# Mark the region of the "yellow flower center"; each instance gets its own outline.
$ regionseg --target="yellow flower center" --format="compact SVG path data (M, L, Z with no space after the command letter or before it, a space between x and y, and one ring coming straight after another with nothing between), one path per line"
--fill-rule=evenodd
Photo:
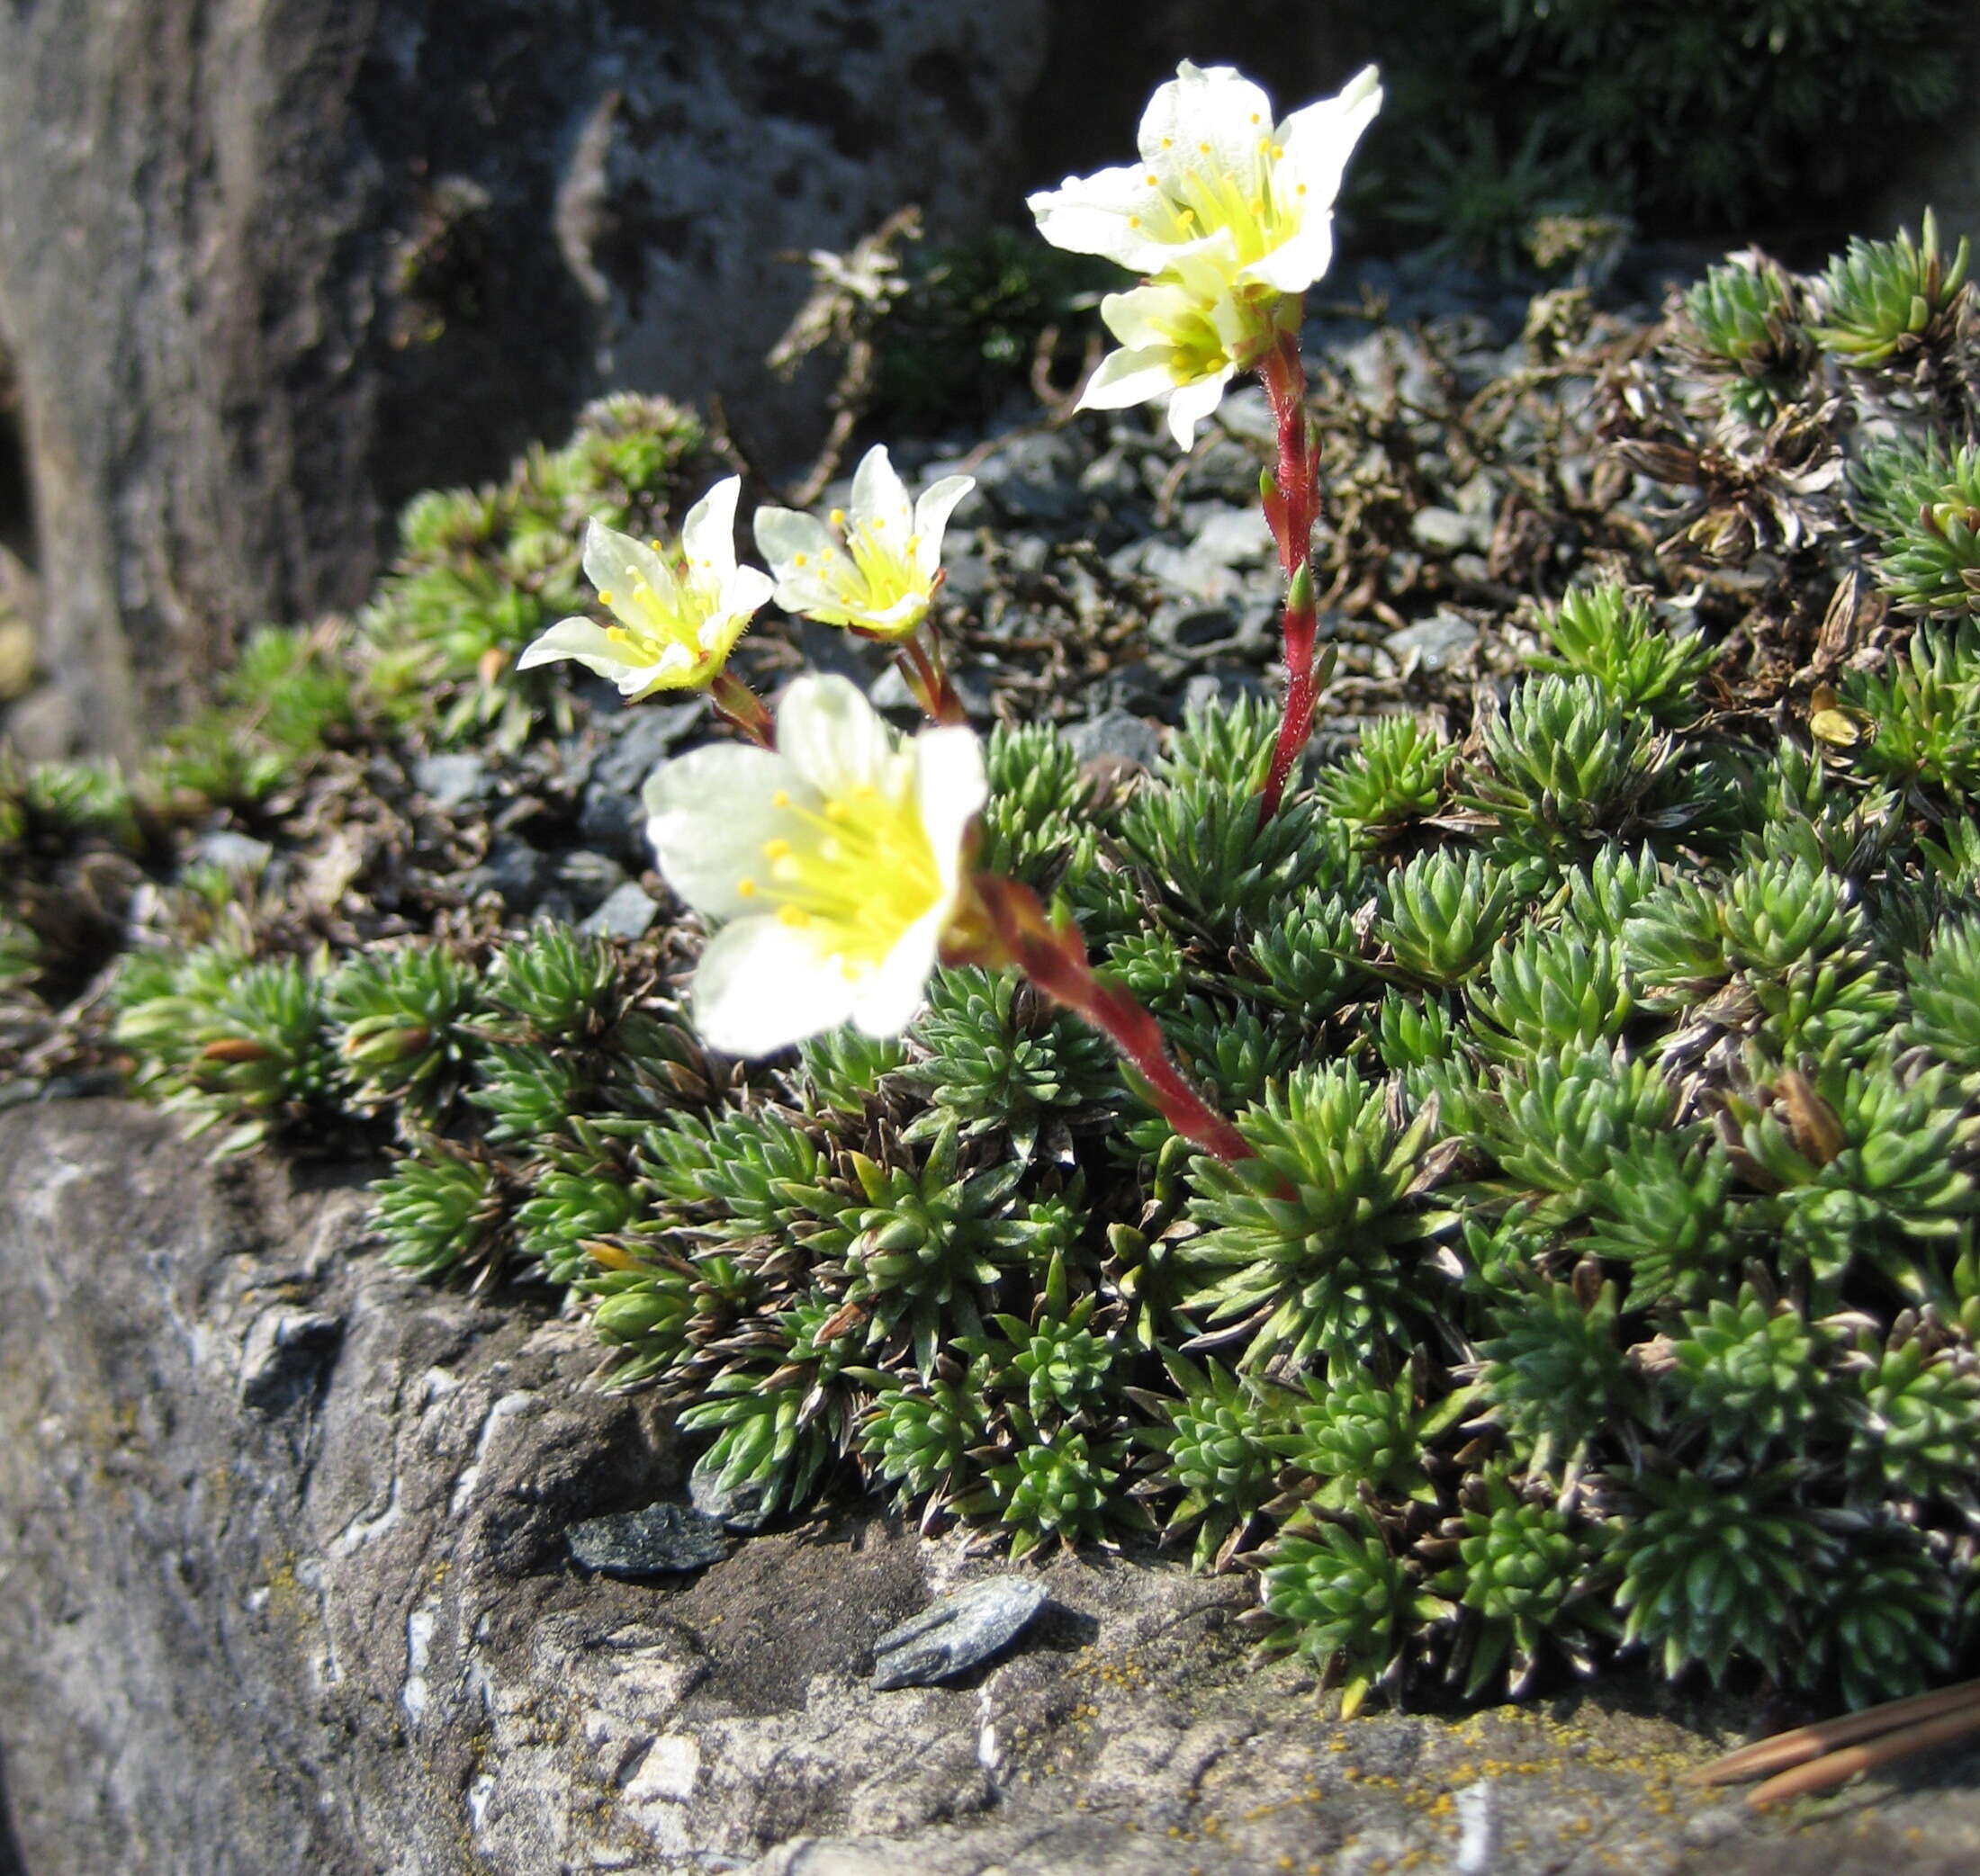
M762 844L762 871L750 880L748 896L761 898L788 928L814 931L825 955L838 963L849 979L863 976L882 963L905 933L939 902L943 890L940 868L908 777L897 794L868 784L809 808L780 791L772 804L781 812L780 832Z
M684 555L677 556L667 591L657 591L634 565L626 567L626 588L600 593L601 601L613 612L616 623L605 628L607 637L622 651L629 666L651 667L681 683L696 682L710 673L739 633L730 633L719 615L720 595L713 582L695 579Z
M925 616L930 592L915 561L920 538L912 534L900 543L886 538L885 518L877 518L847 527L842 511L834 510L832 522L842 529L844 551L828 550L821 558L819 575L834 599L845 610L885 624L884 630L892 636L904 635ZM914 601L896 616L893 610L904 601Z

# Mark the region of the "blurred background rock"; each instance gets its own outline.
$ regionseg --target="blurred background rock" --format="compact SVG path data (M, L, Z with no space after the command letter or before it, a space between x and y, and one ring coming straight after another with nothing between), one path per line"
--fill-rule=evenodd
M806 250L842 250L912 201L957 305L994 328L940 382L883 373L883 404L928 422L1023 337L995 324L1048 315L1052 282L1026 274L1022 193L1126 155L1141 102L1181 57L1240 64L1287 108L1332 88L1368 58L1382 63L1390 97L1346 209L1353 238L1512 274L1566 265L1615 232L1775 243L1803 260L1850 225L1880 235L1934 198L1951 236L1980 225L1980 113L1966 0L1427 0L1398 19L1371 0L743 0L719 10L621 0L24 0L0 12L0 711L24 754L130 750L184 706L254 624L356 606L382 568L398 507L420 488L491 480L531 437L562 437L587 399L625 386L720 408L752 462L796 471L825 428L826 362L778 379L762 361L809 291Z

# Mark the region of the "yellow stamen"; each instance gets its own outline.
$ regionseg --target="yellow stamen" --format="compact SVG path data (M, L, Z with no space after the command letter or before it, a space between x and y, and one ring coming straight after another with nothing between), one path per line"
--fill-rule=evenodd
M846 514L843 509L835 507L830 513L830 523L833 527L842 528L845 525Z
M655 553L664 553L665 550L660 539L654 537L650 539L649 545Z
M752 878L745 876L738 880L735 890L739 897L749 898L756 896L759 891L757 884Z
M823 812L827 819L836 821L844 821L850 818L851 811L848 803L842 800L829 799L824 803Z
M615 599L611 591L600 588L598 597L601 603L608 607L615 604Z
M773 862L788 857L793 851L792 843L784 838L775 838L764 843L762 850L765 857Z
M800 552L794 557L793 564L796 567L802 569L809 564L809 557L807 553Z
M1141 224L1141 219L1138 216L1130 216L1128 220L1128 225L1131 228L1138 228Z
M1207 141L1201 141L1198 146L1200 153L1207 156L1211 153L1211 144Z
M788 928L795 929L804 929L811 923L811 915L802 908L793 903L786 903L779 907L777 916L779 922Z
M788 791L780 788L775 791L770 798L772 806L778 809L785 809L792 806L792 797Z

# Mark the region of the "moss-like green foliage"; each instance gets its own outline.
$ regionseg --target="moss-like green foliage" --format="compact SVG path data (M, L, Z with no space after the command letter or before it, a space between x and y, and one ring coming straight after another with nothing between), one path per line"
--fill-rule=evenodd
M1766 428L1781 407L1798 393L1811 361L1811 342L1802 321L1796 288L1783 270L1765 256L1752 253L1709 269L1705 279L1684 294L1679 340L1727 409L1739 421L1755 429Z
M627 532L655 533L681 493L684 466L702 445L702 427L689 413L662 399L625 394L589 406L570 442L559 450L535 449L497 487L431 492L415 498L401 517L399 557L359 624L372 659L365 669L366 690L393 721L419 726L439 745L490 736L509 746L518 743L539 717L566 712L567 688L553 677L513 672L514 660L527 643L561 617L581 612L595 602L578 563L587 516Z
M1645 543L1605 525L1582 492L1557 505L1535 556L1517 503L1499 543L1523 588L1461 680L1414 671L1361 739L1260 827L1256 790L1278 726L1260 705L1191 713L1155 774L1100 783L1046 730L997 732L981 855L1076 912L1096 963L1158 1013L1182 1070L1228 1111L1256 1157L1228 1164L1193 1152L1095 1037L1008 973L947 968L903 1037L836 1034L759 1064L710 1057L688 1025L694 928L664 924L638 942L510 929L446 890L318 905L292 891L357 772L405 771L425 736L410 700L436 696L446 737L518 736L571 694L518 685L493 652L567 606L582 514L651 517L670 502L681 436L644 405L587 422L582 457L536 455L512 490L425 501L361 646L314 633L257 639L205 737L133 779L83 766L0 773L0 1064L136 928L101 1051L224 1143L369 1144L393 1155L374 1189L383 1255L437 1280L514 1287L590 1319L607 1385L648 1388L698 1450L701 1485L778 1514L862 1485L1019 1555L1053 1544L1166 1546L1202 1567L1259 1571L1264 1624L1357 1703L1377 1686L1522 1692L1634 1647L1692 1679L1763 1670L1796 1693L1861 1701L1942 1675L1967 1610L1980 1403L1980 1203L1972 1168L1980 1073L1980 660L1959 531L1975 532L1958 373L1933 375L1939 309L1883 360L1817 370L1805 347L1813 285L1743 257L1689 297L1670 342L1634 352L1601 420L1638 474L1701 477L1707 525ZM258 882L182 864L184 829L228 812L278 850ZM1851 531L1827 489L1856 437L1893 431L1857 463ZM73 880L120 885L92 926ZM1686 558L1709 534L1717 572L1699 581Z
M1660 624L1642 599L1612 584L1571 590L1540 623L1552 651L1533 660L1539 669L1589 677L1625 709L1642 711L1666 724L1683 724L1702 714L1701 680L1714 660L1714 651L1696 631L1674 634Z
M1812 1602L1839 1553L1839 1544L1788 1497L1786 1477L1769 1474L1735 1484L1721 1484L1704 1473L1670 1477L1645 1473L1632 1482L1637 1507L1613 1525L1606 1560L1619 1574L1615 1600L1626 1617L1623 1638L1656 1650L1668 1674L1696 1663L1717 1683L1740 1652L1772 1668L1795 1631L1793 1611Z
M1906 229L1891 241L1868 241L1852 237L1844 254L1832 263L1822 284L1823 320L1811 328L1811 336L1825 349L1862 368L1883 364L1903 351L1946 340L1964 292L1971 244L1963 237L1949 262L1940 252L1935 219L1928 209L1923 219L1922 241L1915 242Z
M1246 1363L1264 1362L1282 1352L1300 1360L1318 1353L1347 1353L1408 1341L1410 1324L1434 1304L1439 1285L1426 1273L1427 1243L1446 1220L1411 1200L1411 1189L1430 1130L1424 1120L1398 1128L1381 1085L1369 1085L1347 1064L1317 1064L1269 1089L1262 1104L1239 1116L1238 1126L1256 1156L1235 1162L1202 1159L1192 1171L1190 1216L1208 1229L1182 1246L1179 1255L1192 1279L1184 1305L1217 1325L1242 1320L1250 1331Z

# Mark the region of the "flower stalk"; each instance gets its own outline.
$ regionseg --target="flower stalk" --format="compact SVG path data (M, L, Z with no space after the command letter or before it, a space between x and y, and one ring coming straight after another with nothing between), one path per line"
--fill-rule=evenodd
M706 691L714 712L761 750L775 750L775 725L770 712L754 692L740 678L724 668L717 672L710 681Z
M1070 920L1054 920L1032 889L1003 875L978 872L971 881L971 905L951 928L944 950L951 961L1014 965L1040 990L1108 1037L1145 1082L1156 1106L1174 1130L1207 1153L1228 1162L1250 1158L1254 1152L1230 1122L1210 1108L1190 1086L1170 1054L1157 1021L1131 994L1102 979L1091 965L1084 942Z
M1282 624L1287 686L1281 727L1260 800L1261 822L1274 814L1310 734L1322 672L1316 668L1317 609L1310 549L1318 505L1318 454L1305 408L1305 380L1296 329L1281 333L1278 343L1260 358L1256 367L1275 422L1279 456L1277 472L1260 479L1264 510L1288 582Z
M939 638L931 627L925 626L896 644L896 663L916 702L932 723L945 725L966 723L967 712L949 677Z

